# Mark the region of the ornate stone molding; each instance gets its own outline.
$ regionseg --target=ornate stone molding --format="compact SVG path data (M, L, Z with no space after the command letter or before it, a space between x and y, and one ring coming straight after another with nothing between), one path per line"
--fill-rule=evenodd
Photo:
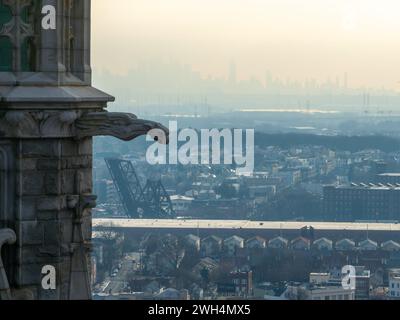
M0 300L11 300L12 298L9 283L7 277L1 257L1 250L3 245L6 244L12 244L16 242L16 235L14 231L10 229L0 229Z
M73 125L78 116L78 112L74 111L64 111L60 112L52 111L15 111L7 111L2 118L0 115L0 137L23 137L30 138L53 137L69 137L73 136Z
M35 36L34 28L32 24L28 22L23 21L22 14L23 10L28 6L32 4L32 1L28 0L3 0L3 4L9 7L12 13L12 17L10 21L6 22L0 30L0 36L5 36L9 38L14 47L13 62L13 67L14 71L20 72L22 68L21 65L21 58L22 44L26 38Z
M13 16L9 22L5 23L3 27L0 31L0 35L9 37L14 45L20 48L21 42L27 37L33 36L34 34L33 26L30 24L24 22L21 17L21 13L23 9L31 4L31 0L3 0L3 3L10 8Z
M135 115L127 113L99 112L94 112L84 113L80 111L36 111L14 110L3 113L0 117L0 137L12 138L16 137L21 138L69 138L73 137L79 139L96 136L112 136L127 141L132 140L142 135L148 134L150 130L161 130L164 134L159 136L164 136L168 139L168 129L156 122L140 119L138 119ZM165 143L168 141L159 141ZM159 138L158 136L153 138Z

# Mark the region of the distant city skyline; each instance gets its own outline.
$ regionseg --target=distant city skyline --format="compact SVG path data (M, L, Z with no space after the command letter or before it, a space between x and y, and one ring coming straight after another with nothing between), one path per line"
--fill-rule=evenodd
M353 88L347 85L352 76L347 73L329 77L323 81L313 78L308 78L303 81L288 78L284 79L268 70L264 71L264 78L253 76L243 80L237 78L236 63L227 64L225 76L204 77L191 66L177 62L156 61L152 64L144 63L130 70L123 75L104 70L94 69L94 85L107 90L117 98L115 107L127 110L133 109L156 113L181 112L188 112L194 114L207 114L214 111L220 112L247 109L274 108L339 110L376 112L380 110L395 110L400 104L400 96L396 90L365 88Z
M319 83L327 87L387 89L396 92L400 92L400 45L394 36L400 32L400 21L397 17L400 7L400 2L393 0L382 0L377 7L375 0L310 0L306 1L288 0L220 0L216 1L176 0L165 1L157 0L120 0L116 3L104 0L97 0L93 5L93 65L95 70L108 72L124 77L131 70L137 70L145 65L149 68L176 62L188 68L202 80L248 82L265 84L271 73L271 83L277 80L290 87L300 83L310 86ZM178 74L171 73L170 81L174 81ZM151 75L154 70L148 70Z

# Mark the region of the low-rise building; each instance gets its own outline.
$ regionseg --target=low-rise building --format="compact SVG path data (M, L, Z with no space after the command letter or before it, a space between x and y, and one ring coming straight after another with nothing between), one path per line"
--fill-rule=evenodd
M381 244L381 246L382 250L387 251L399 251L400 249L400 244L392 240L390 240Z
M378 249L379 247L377 243L377 242L370 240L372 239L367 239L365 240L360 242L358 248L359 246L359 250L366 251L374 251Z
M210 258L203 258L193 267L192 272L195 274L200 274L205 271L209 272L209 273L217 269L218 269L219 265L216 261Z
M323 190L323 204L325 217L332 221L397 221L400 214L400 186L389 184L357 183L353 183L349 185L335 186L326 186Z
M310 273L309 282L311 284L316 285L328 283L331 277L330 273Z
M326 238L321 238L314 241L312 246L314 249L321 250L326 250L331 251L333 248L333 242L330 240Z
M264 238L257 236L251 238L246 241L246 246L248 249L261 248L265 248L267 243L267 242Z
M185 242L187 246L187 247L195 249L196 251L200 251L201 244L201 240L200 237L196 236L192 234L188 234L190 235L185 236Z
M235 270L230 273L227 281L223 282L217 284L218 290L218 295L225 297L248 297L253 295L253 275L252 271Z
M310 248L310 240L307 239L303 237L298 237L291 241L291 248L295 250L309 250Z
M283 249L288 247L288 240L280 236L272 239L268 242L268 246L269 248L278 249Z
M222 239L216 236L213 235L206 238L201 241L201 251L204 256L215 256L220 254L222 247Z
M390 298L395 299L400 299L400 270L397 270L393 271L389 271L389 289L388 294Z
M369 299L370 291L370 281L371 275L370 271L365 269L365 267L361 266L357 266L355 267L356 271L355 284L356 289L355 294L356 300L367 300Z
M326 285L328 286L319 285L317 286L310 286L305 290L305 294L307 298L306 300L355 300L355 291L351 289L346 289L341 286L334 286Z
M335 246L336 250L341 251L351 251L355 250L356 246L355 242L349 239L342 239L342 240L337 241Z
M192 203L194 199L195 198L179 195L172 195L170 197L173 208L177 215L184 215L188 213L190 209Z
M244 248L244 239L240 237L236 236L232 236L224 240L224 248L227 254L232 256L235 255L237 249L238 249Z
M339 285L321 284L305 284L298 286L289 286L286 291L284 295L287 299L294 300L355 300L355 289L346 289Z

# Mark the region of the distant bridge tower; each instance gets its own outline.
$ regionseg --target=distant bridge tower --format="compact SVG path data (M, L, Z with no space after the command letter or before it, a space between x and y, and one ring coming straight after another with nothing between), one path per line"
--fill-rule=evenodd
M175 217L175 213L169 196L166 191L160 179L152 180L153 179L148 179L143 191L143 199L146 204L144 214L145 218L171 218Z
M175 215L170 198L163 185L160 178L149 178L144 188L142 188L139 180L132 163L130 161L118 159L105 159L108 168L125 210L128 217L133 218L170 218L175 217Z
M90 0L0 0L0 252L0 299L91 299L91 293L89 256L91 244L91 210L95 205L95 197L92 193L92 136L110 135L126 140L130 140L160 125L149 121L139 120L132 114L110 113L104 109L115 98L91 87L90 47ZM42 289L42 268L47 265L54 266L56 273L56 290L46 290ZM44 5L52 5L56 11L56 29L42 29L42 10Z
M143 205L143 204L139 202L143 200L143 191L138 177L131 162L124 160L109 158L105 159L105 160L111 176L113 180L115 188L116 188L125 211L128 217L133 218L139 218L139 211Z

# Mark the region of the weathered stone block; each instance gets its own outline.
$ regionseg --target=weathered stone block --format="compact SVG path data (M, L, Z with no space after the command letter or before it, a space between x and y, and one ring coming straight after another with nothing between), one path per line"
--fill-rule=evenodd
M39 299L42 300L46 301L59 300L60 298L60 290L56 285L56 289L54 290L47 290L41 289L39 292Z
M43 174L35 170L28 170L21 173L21 180L17 180L17 183L21 183L21 189L19 185L17 185L17 190L21 190L22 191L22 195L36 195L45 194L46 192L44 188L44 178Z
M44 223L43 221L44 227L44 244L47 245L55 245L60 246L61 244L60 225L59 221L45 221Z
M69 278L67 281L63 282L59 285L60 287L60 300L69 300L69 286L70 288Z
M29 264L39 264L43 265L50 264L57 264L60 258L58 257L59 253L59 247L55 246L43 246L33 245L31 246L25 246L20 249L20 254L18 254L16 260L18 265Z
M63 139L61 145L61 154L63 157L76 156L78 153L78 145L76 141L67 139Z
M79 149L78 151L79 155L92 155L93 150L93 146L92 139L90 138L86 138L88 139L83 139L79 145Z
M22 171L31 170L35 170L37 167L37 159L33 158L23 158L19 160L19 170Z
M86 217L82 219L84 220L83 221L82 228L84 238L86 241L90 241L92 236L92 226L91 217Z
M80 181L80 187L81 193L85 193L89 194L92 193L93 184L92 177L92 170L90 169L83 169L79 171L80 173L81 178Z
M47 172L45 175L44 182L44 186L45 194L53 195L57 194L61 194L61 175L57 172Z
M19 249L20 250L19 254L16 255L16 262L21 265L24 263L28 264L39 263L39 260L37 256L37 250L38 246L34 245L28 246L30 245L26 245Z
M59 263L62 258L60 256L60 246L58 245L47 244L44 246L39 247L37 251L37 255L39 259L43 259L43 261L50 263L53 265Z
M58 219L59 215L58 216L58 211L51 211L47 210L43 211L38 210L37 213L37 219L44 222L46 221Z
M67 159L67 163L66 168L69 169L82 169L91 168L92 162L92 158L88 156L81 156L79 157L71 157Z
M71 264L71 260L70 256L66 256L59 262L58 266L59 272L59 277L58 277L61 284L64 283L69 282L70 277L70 273L69 272Z
M41 222L35 221L22 221L18 223L20 232L19 237L21 240L19 243L20 246L29 245L42 245L44 240L44 230L43 225Z
M45 157L43 158L58 156L59 154L58 146L58 142L55 140L23 140L22 145L21 154L21 158L34 157L41 158Z
M28 301L31 300L37 300L38 298L38 292L37 287L32 286L28 286L21 289L13 288L12 291L12 295L13 299L17 301L20 300Z
M74 170L63 170L61 174L61 194L74 194L76 193L75 188L75 175L76 171Z
M61 225L60 231L61 239L62 243L68 244L72 242L72 237L73 227L72 220L62 220Z
M19 266L20 277L18 279L18 283L16 283L20 286L28 286L33 285L31 286L36 286L41 283L41 276L42 278L41 272L43 265L39 263L26 264L24 263L25 264Z
M65 220L70 220L72 218L73 214L72 210L64 209L66 210L63 210L59 211L59 219L63 222Z
M21 200L20 201L21 205L20 210L20 215L22 216L18 217L21 221L28 220L35 220L37 211L36 208L36 197L34 196L23 196Z
M55 158L51 159L39 159L37 162L37 169L43 171L54 170L52 171L59 170L61 166L60 160L58 158Z
M60 210L66 208L66 201L65 197L61 196L48 196L44 197L41 197L37 199L37 209L40 210Z

